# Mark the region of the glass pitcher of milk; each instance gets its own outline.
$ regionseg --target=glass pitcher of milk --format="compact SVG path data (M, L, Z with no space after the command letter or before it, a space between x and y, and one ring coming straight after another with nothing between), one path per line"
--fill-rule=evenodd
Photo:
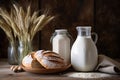
M98 56L97 49L95 44L97 41L98 37L96 33L92 33L94 36L95 34L95 42L92 40L91 35L91 26L80 26L76 27L76 28L78 32L77 38L76 39L74 43L73 44L71 51L71 63L73 67L76 71L93 71L95 68L97 64L98 60Z

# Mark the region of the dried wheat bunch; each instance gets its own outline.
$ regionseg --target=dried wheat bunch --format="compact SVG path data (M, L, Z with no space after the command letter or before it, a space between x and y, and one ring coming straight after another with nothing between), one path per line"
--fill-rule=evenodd
M31 6L29 5L26 10L22 8L24 7L20 6L19 6L15 4L13 4L13 7L12 7L10 12L9 13L6 9L0 8L0 17L1 15L0 19L1 17L0 22L0 26L4 31L6 34L10 39L11 40L12 40L17 36L19 40L24 41L32 41L32 40L37 32L41 30L42 30L42 28L52 20L54 19L54 16L51 16L45 13L43 13L43 14L39 16L39 11L33 11L35 12L31 13Z

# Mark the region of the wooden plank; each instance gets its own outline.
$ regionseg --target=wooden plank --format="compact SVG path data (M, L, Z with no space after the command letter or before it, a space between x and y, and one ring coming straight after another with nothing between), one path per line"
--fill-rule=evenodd
M99 53L105 54L106 55L112 58L120 58L120 47L119 49L120 43L120 36L119 38L120 30L120 9L119 11L120 5L120 0L95 0L95 14L96 12L95 17L95 31L99 34L99 38L97 44L98 49Z
M57 15L56 19L52 22L51 22L47 25L45 26L41 32L41 49L45 49L45 50L49 49L49 50L53 49L50 47L52 46L50 42L50 38L55 29L58 29L63 28L68 29L69 32L72 36L74 41L76 38L77 34L76 27L79 25L93 25L93 9L94 5L93 7L94 0L51 0L53 1L49 0L41 0L41 9L44 10L47 8L48 10L49 8L51 12L49 13L52 15Z
M94 72L89 72L85 73L81 72L69 72L69 71L67 72L55 74L35 74L27 72L14 73L14 72L10 70L10 65L5 61L7 60L0 60L1 61L0 64L0 80L119 80L120 78L120 76L118 75L114 75L102 73Z

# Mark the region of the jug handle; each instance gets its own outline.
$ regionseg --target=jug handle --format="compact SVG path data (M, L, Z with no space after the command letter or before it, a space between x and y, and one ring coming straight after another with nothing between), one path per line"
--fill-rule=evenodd
M94 44L95 43L96 45L98 38L98 37L97 33L93 32L90 34L95 36Z

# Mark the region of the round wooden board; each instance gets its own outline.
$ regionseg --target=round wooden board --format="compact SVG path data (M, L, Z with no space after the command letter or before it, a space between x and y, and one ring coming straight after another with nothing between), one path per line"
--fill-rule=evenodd
M62 72L68 69L71 65L72 64L70 64L66 66L61 68L54 69L50 69L38 68L29 68L22 65L21 65L24 70L28 72L35 73L45 74L52 73Z

